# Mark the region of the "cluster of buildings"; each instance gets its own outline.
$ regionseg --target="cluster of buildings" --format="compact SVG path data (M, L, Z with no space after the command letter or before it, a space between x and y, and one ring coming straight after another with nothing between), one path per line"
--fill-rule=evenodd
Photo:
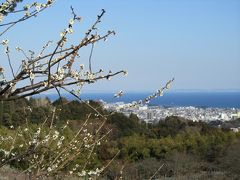
M149 106L145 105L128 108L124 108L129 106L123 102L111 103L107 103L103 102L104 107L110 111L114 111L121 112L128 116L132 113L136 114L139 118L140 119L148 123L155 123L169 116L177 116L181 117L195 121L204 121L206 122L218 120L223 121L227 121L236 119L240 118L240 109L236 108L211 108L191 107L193 106L187 107L169 107L153 106Z

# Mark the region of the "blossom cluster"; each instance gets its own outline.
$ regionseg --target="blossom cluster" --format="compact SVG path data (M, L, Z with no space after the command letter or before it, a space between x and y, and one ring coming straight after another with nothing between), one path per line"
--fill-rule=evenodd
M0 131L0 159L1 157L0 167L11 162L12 160L27 164L29 166L22 172L31 172L36 177L41 177L50 176L74 163L76 164L69 169L69 175L84 176L88 176L99 175L105 169L99 167L94 170L86 169L86 165L90 159L86 159L86 162L82 163L75 163L75 159L82 158L92 155L95 148L95 146L100 146L101 142L104 137L97 138L97 134L88 128L88 118L78 131L71 135L65 134L69 127L69 121L67 121L60 127L53 126L53 121L58 117L54 114L59 110L53 109L52 112L52 117L44 122L36 126L27 124L17 127L8 127L13 130L4 131ZM45 124L50 120L52 121L49 125Z
M4 19L4 16L6 16L10 13L17 13L24 12L24 16L27 17L31 16L32 15L36 15L36 12L39 12L45 8L51 6L54 2L54 0L48 0L44 3L42 3L34 2L30 4L26 4L24 5L20 8L16 9L18 4L19 3L23 1L21 0L7 0L1 4L0 7L0 21L1 23Z
M105 73L101 68L95 72L91 67L91 56L90 54L88 67L81 63L79 65L79 50L85 46L92 45L92 49L95 43L102 40L106 40L107 37L116 33L113 31L109 31L104 35L100 36L97 25L101 22L101 19L105 12L103 9L101 14L97 16L97 20L86 33L84 38L76 45L72 44L68 47L68 35L73 33L73 27L76 21L81 21L81 17L77 16L72 8L73 17L68 22L67 27L60 34L60 39L56 44L55 50L48 54L44 54L45 50L52 44L52 41L48 41L43 47L39 53L30 50L26 53L23 47L18 46L14 49L25 57L20 65L18 72L15 72L11 62L9 40L7 39L3 40L1 44L4 46L12 74L13 79L7 79L2 88L4 90L0 94L0 98L15 99L32 95L55 88L63 89L68 92L71 92L79 96L84 85L91 83L94 83L102 79L110 80L112 77L122 73L122 74L126 75L127 71L119 71L114 73L110 70ZM46 4L34 3L30 6L27 6L26 10L34 6L37 10L46 6L51 5L53 1L48 1ZM73 89L67 89L68 85ZM29 82L32 84L24 85Z
M138 106L145 104L149 104L151 101L152 100L158 97L164 96L163 95L163 94L165 90L169 90L172 82L174 81L174 78L170 80L165 84L165 86L158 89L157 91L152 94L141 100L136 101L132 101L131 103L126 104L121 108L124 109L130 108ZM116 98L123 96L123 94L124 94L122 90L121 90L113 96Z

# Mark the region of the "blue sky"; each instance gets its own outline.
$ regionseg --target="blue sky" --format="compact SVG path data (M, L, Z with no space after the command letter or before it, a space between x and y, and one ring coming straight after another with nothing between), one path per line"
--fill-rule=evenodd
M93 68L97 71L100 67L106 70L110 69L114 71L125 69L129 72L128 78L121 76L114 78L109 82L105 81L86 87L83 91L113 91L122 89L128 91L137 91L154 90L163 85L167 81L173 77L176 79L173 85L173 89L178 89L225 90L236 89L240 90L240 80L239 76L240 64L240 0L120 0L116 1L104 0L58 0L54 6L43 13L38 17L27 22L22 23L12 30L4 37L9 39L13 47L19 45L23 48L28 49L34 48L36 50L40 48L47 40L57 40L59 37L59 33L65 26L71 16L70 7L72 4L77 14L84 18L83 19L81 26L77 27L73 40L77 41L87 29L87 28L96 18L102 8L106 9L106 14L99 28L103 33L109 29L114 29L118 35L111 38L106 42L98 43L94 51L93 58ZM90 49L84 49L80 54L83 62L87 59ZM15 63L20 62L17 54ZM5 59L1 57L1 62ZM3 61L3 66L7 63Z

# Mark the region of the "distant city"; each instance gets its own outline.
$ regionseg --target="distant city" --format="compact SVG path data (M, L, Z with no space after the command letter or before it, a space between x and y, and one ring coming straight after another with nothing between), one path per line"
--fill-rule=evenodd
M149 106L145 105L134 107L129 108L128 103L121 102L109 103L102 101L103 104L106 109L110 111L114 111L121 112L128 116L132 113L136 114L140 120L142 120L148 123L156 123L161 120L164 119L169 116L177 116L185 118L190 120L197 121L204 121L206 122L213 121L217 120L224 121L234 120L240 118L240 108L214 108L210 107L206 108L196 107L191 106L187 107L173 107L153 106Z
M190 120L197 121L203 121L207 122L219 120L222 121L228 121L240 118L240 92L239 91L235 92L178 92L166 93L163 97L159 97L151 101L149 105L144 105L136 107L129 108L128 105L132 102L140 99L144 99L149 93L128 93L124 94L121 98L114 98L112 93L86 93L81 95L82 100L90 100L101 101L106 109L112 111L122 112L126 115L130 115L132 113L136 114L140 119L149 123L155 123L169 116L177 116L185 118ZM56 94L51 94L47 96L52 102L60 97ZM70 100L74 100L74 97L65 94L62 96ZM43 97L42 95L37 97Z

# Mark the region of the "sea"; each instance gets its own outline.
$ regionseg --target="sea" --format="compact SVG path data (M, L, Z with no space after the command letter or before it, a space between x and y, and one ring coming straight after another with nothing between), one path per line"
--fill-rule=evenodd
M191 106L195 107L208 108L210 107L215 108L240 108L240 91L236 92L169 92L165 93L163 97L158 97L152 100L149 105L157 106L172 107L186 107ZM146 92L130 92L123 95L123 96L118 98L114 98L114 93L84 93L80 96L82 100L88 100L103 101L109 103L121 102L128 103L135 101L143 100L143 99L152 93ZM49 94L40 96L46 96L52 101L54 101L60 97L56 94ZM62 96L70 100L76 99L70 94L62 94Z

